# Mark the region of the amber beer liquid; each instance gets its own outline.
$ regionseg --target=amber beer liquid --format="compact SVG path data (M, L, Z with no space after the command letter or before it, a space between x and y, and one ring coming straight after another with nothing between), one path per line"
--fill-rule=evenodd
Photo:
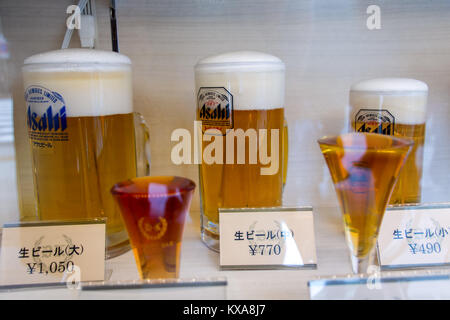
M127 249L128 239L119 210L110 192L111 187L118 182L136 176L136 152L132 97L130 60L125 56L110 52L82 49L67 49L40 54L26 59L23 67L28 133L32 154L32 163L37 216L39 220L71 220L97 218L106 218L108 256L112 257Z
M218 223L218 208L268 207L281 206L282 191L280 187L282 184L281 168L277 174L271 175L261 175L261 167L267 166L260 163L252 165L250 164L237 164L237 151L238 145L235 141L234 150L235 164L226 164L227 150L224 150L222 164L203 164L200 169L202 181L205 183L203 191L209 196L204 197L204 207L206 215L213 221ZM249 128L266 128L271 129L273 128L282 130L284 119L284 110L281 108L270 110L239 110L234 112L235 120L235 125L245 131ZM278 145L279 162L281 167L282 150L282 140L280 135ZM249 148L245 149L245 158L249 160ZM203 141L203 152L210 142ZM223 137L216 137L216 139L222 139L225 146L227 137ZM268 130L268 141L272 138ZM272 152L269 145L268 152Z
M421 203L421 186L425 133L426 111L428 88L426 84L418 80L398 78L383 78L363 81L353 85L350 91L350 123L352 131L376 133L402 138L413 139L414 147L405 164L396 184L390 200L390 204Z
M343 214L347 242L353 256L359 258L366 257L374 247L385 210L395 182L413 144L412 140L399 139L377 134L361 134L349 133L337 137L323 138L319 140L320 147L329 169Z
M202 122L202 135L210 135L209 139L200 136L201 157L207 153L210 144L213 139L221 140L224 147L220 163L207 163L203 161L199 168L202 217L202 239L211 249L218 250L219 230L219 208L275 207L282 205L282 192L286 169L287 143L287 131L284 120L284 62L273 56L256 52L233 52L203 59L196 65L195 72L197 100L197 120ZM271 160L278 162L278 169L270 174L262 174L262 169L271 166L261 161L258 156L261 151L260 137L249 134L245 137L245 144L242 151L235 134L240 130L245 133L251 131L258 133L262 129L267 130L267 139L264 143L268 154L277 157ZM239 153L244 154L245 161L239 162ZM219 130L215 135L207 132L211 129ZM232 140L234 144L230 149L228 143ZM258 159L250 161L255 154ZM276 139L275 145L270 143Z

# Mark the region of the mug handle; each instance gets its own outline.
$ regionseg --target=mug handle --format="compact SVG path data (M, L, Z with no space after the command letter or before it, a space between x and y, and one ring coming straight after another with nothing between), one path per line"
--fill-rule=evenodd
M285 186L287 177L288 161L289 142L288 135L288 124L286 118L284 118L284 122L282 134L282 178L283 192Z
M148 126L143 116L139 112L134 112L135 145L136 147L136 171L137 177L146 176L150 175L150 166L151 162L150 147L150 134Z

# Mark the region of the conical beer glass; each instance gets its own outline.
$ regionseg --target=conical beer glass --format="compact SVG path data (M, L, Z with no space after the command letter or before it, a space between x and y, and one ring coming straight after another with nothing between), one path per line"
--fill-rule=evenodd
M374 263L374 248L384 213L400 171L413 146L414 142L410 140L369 133L350 133L332 137L325 137L318 140L323 155L328 166L343 215L344 221L346 241L351 253L352 267L354 273L363 273L367 271L367 267Z
M185 222L190 206L196 183L186 178L169 176L152 177L148 176L131 179L117 184L110 190L120 208L122 216L128 232L141 279L175 278L179 276L182 239Z

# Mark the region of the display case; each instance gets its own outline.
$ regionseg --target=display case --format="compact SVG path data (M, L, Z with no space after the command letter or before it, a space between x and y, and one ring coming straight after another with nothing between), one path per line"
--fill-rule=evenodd
M62 226L69 220L96 219L95 209L106 219L106 256L103 279L81 281L80 286L70 286L68 281L50 282L0 283L0 299L232 299L276 300L309 299L395 299L398 290L402 299L447 299L450 256L450 171L449 124L450 48L450 3L446 1L325 1L215 0L83 1L0 1L0 20L9 55L0 60L7 66L0 79L8 83L0 97L0 171L0 224L5 224L0 255L4 261L11 246L19 252L22 243L12 241L10 228L58 220ZM255 163L263 163L254 168L249 147L244 147L242 162L228 164L230 150L208 149L207 142L225 143L231 129L255 130ZM160 186L173 180L158 180L158 187L135 180L114 201L109 189L135 176L182 177L196 185L192 198L184 198L184 187ZM57 132L50 120L57 116L59 127L81 125L63 137L75 144L57 151L56 140L41 140L44 114L47 118L44 130ZM144 273L155 258L174 268L168 281ZM160 210L141 221L129 193L148 200L143 211ZM223 226L218 223L222 211L234 212L234 218L227 220L228 240L219 236ZM259 268L244 266L254 255L271 255ZM290 222L282 212L288 209L309 217ZM368 268L358 259L372 249L375 254ZM395 158L397 140L412 144ZM277 160L277 175L259 176ZM364 153L355 154L353 145L346 149L346 142L365 145ZM8 136L7 121L14 123L14 141L2 138ZM67 214L67 201L80 204L75 214ZM264 223L251 213L269 213L271 222ZM376 136L376 141L350 139L348 135ZM240 268L225 268L222 263L222 254ZM270 145L263 158L260 148L267 141L281 144ZM318 139L325 137L339 137L334 150L331 142ZM161 239L160 249L141 249ZM339 160L334 168L329 150L333 149ZM252 144L252 134L245 134L241 142ZM248 223L238 216L242 210L253 221ZM51 165L49 158L60 152L60 160ZM236 242L247 241L242 256ZM58 113L47 113L47 107L58 105ZM29 258L40 244L34 239ZM55 204L54 216L44 202ZM286 262L294 254L299 257L294 264ZM106 144L127 140L127 146ZM113 117L131 114L115 123ZM380 279L370 291L371 279ZM54 56L41 54L60 49ZM237 146L230 158L239 157ZM172 233L173 238L166 240L164 232ZM401 292L404 281L412 284ZM349 185L338 184L349 177ZM122 228L112 225L115 218Z

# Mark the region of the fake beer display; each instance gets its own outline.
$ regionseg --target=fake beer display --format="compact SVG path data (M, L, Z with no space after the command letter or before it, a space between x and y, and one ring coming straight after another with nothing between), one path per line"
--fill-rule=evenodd
M136 120L132 103L131 63L128 57L117 53L86 49L63 49L39 54L26 59L23 67L28 133L32 154L32 163L36 204L36 215L39 220L71 220L97 218L106 218L107 234L107 256L113 257L129 249L128 238L118 209L110 192L111 186L120 181L149 173L137 171L140 160L137 156L139 149L144 149L140 142L136 143L139 130L143 130L143 126L135 126Z
M398 179L389 204L409 204L421 202L421 185L424 150L428 86L423 82L415 79L397 78L378 78L359 82L353 85L350 91L350 121L352 131L378 133L396 137L413 139L415 144Z
M130 239L139 272L142 279L167 278L177 278L179 274L180 262L180 255L184 225L194 191L196 185L191 180L179 177L142 177L129 180L116 184L111 190L120 208Z
M287 140L287 128L284 118L284 100L285 68L284 63L278 58L264 53L243 51L226 53L206 58L198 62L195 68L195 74L197 101L197 120L201 122L202 131L200 145L202 163L199 167L202 220L202 239L207 246L217 251L219 247L219 208L277 207L282 205L282 193L286 175L288 145ZM210 152L212 142L223 146L221 154L215 152L213 161L208 161L207 157Z
M383 135L368 133L351 133L333 137L325 137L318 140L323 155L329 169L342 212L344 221L346 240L351 253L352 266L354 273L366 272L366 268L372 263L373 251L386 207L390 198L395 183L413 145L413 141Z

